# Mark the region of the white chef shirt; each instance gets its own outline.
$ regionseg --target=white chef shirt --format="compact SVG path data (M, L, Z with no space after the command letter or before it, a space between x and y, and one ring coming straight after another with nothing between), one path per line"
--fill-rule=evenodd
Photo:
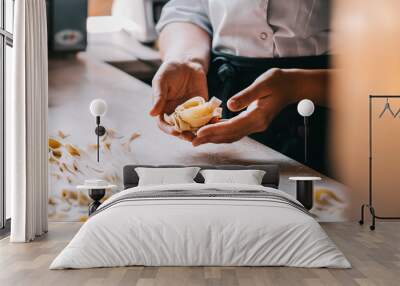
M229 54L247 57L262 57L266 58L277 57L291 57L327 54L329 46L328 40L329 34L329 0L170 0L164 8L156 28L159 33L167 24L175 22L187 22L195 24L209 33L212 37L212 47L217 51L224 52Z

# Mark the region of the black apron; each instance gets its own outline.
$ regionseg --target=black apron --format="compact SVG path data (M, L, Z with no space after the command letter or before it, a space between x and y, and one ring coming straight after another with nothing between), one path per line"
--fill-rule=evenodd
M325 69L329 68L329 55L283 58L250 58L234 56L213 51L212 55L211 62L208 74L208 88L210 97L215 96L223 101L223 118L230 118L238 114L228 110L226 104L230 97L247 87L259 76L271 68L278 68L287 69L291 68L312 69ZM251 134L250 137L267 146L300 162L304 162L304 123L303 118L297 113L297 104L293 104L286 107L272 122L265 132ZM323 173L328 173L326 162L327 155L326 146L328 119L328 113L326 108L316 106L315 112L310 118L310 122L308 146L308 158L307 165Z

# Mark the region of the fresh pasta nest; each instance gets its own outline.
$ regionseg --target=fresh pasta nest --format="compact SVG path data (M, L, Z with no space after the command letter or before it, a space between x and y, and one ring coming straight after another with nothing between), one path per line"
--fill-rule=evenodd
M171 115L164 114L164 120L169 124L175 127L178 132L188 131L195 132L201 127L209 123L213 119L217 119L221 118L222 113L222 109L220 106L222 102L214 96L210 101L206 102L204 98L200 97L195 97L188 100L182 104L176 107L175 111Z

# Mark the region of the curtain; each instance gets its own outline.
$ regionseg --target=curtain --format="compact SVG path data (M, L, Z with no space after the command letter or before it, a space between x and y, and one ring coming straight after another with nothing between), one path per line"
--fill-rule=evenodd
M6 125L6 164L8 170L6 174L7 185L10 189L11 195L11 231L10 242L27 242L32 240L46 232L48 227L47 216L48 185L47 148L47 109L48 103L47 40L46 7L45 0L17 0L15 4L14 35L12 87L11 98L7 98Z

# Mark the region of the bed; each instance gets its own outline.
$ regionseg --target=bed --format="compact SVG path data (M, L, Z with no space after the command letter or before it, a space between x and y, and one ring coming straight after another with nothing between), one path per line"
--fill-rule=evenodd
M266 171L261 185L215 184L205 184L200 172L195 179L196 183L143 186L138 186L139 177L134 168L139 167L157 168L161 166L128 165L124 169L124 190L114 195L104 202L82 227L72 240L50 265L50 269L113 267L138 265L151 266L272 266L350 268L349 262L307 210L295 199L279 189L279 171L277 165L233 166L198 166L202 169L256 169Z

